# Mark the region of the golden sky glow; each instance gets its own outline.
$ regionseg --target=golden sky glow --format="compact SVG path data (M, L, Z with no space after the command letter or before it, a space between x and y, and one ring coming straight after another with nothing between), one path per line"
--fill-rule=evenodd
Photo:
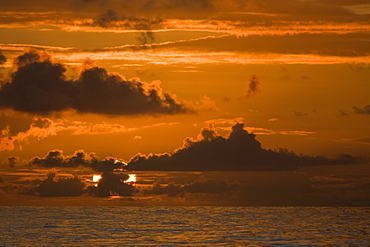
M100 157L113 157L128 162L137 154L142 155L172 153L186 146L186 140L200 141L203 128L226 138L234 126L244 123L244 129L255 134L264 149L286 148L296 153L314 156L336 157L341 154L370 156L370 4L364 0L345 1L263 0L208 0L200 1L140 0L136 1L100 0L37 1L17 0L12 1L0 0L0 52L7 58L0 65L0 166L8 167L9 157L16 157L18 165L25 164L35 156L42 157L52 150L62 150L66 157L78 150L95 153ZM45 93L38 91L30 83L47 87L49 81L55 81L55 87ZM37 71L51 69L51 73L40 76ZM38 63L44 66L38 70L31 66Z

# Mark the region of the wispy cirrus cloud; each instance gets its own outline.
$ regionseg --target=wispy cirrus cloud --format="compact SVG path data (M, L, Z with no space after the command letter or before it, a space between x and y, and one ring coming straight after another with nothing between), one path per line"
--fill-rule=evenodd
M287 52L283 53L244 51L245 52L227 51L205 51L200 49L189 52L190 46L186 49L164 49L134 50L130 49L124 50L119 49L115 50L80 51L70 48L63 48L63 51L57 47L38 47L31 45L6 45L2 44L0 49L19 53L25 51L30 48L54 51L54 57L67 63L80 63L88 57L93 60L103 60L107 61L112 60L116 61L120 60L124 63L130 64L151 65L168 65L172 64L189 65L214 64L240 64L244 65L251 64L353 64L370 63L370 55L342 56L304 53L294 54ZM133 45L127 45L131 47L136 47ZM8 66L11 66L10 61Z
M258 135L296 135L303 136L310 135L318 133L313 131L299 130L288 130L270 129L262 127L251 126L245 125L244 129L251 133ZM226 133L229 132L234 125L239 124L244 122L244 118L240 117L235 117L237 118L221 118L208 120L203 123L207 125L212 125L215 130ZM272 118L267 121L278 121L278 119L276 118Z
M249 64L344 64L349 63L353 64L360 63L370 63L370 56L347 57L327 56L322 56L314 54L289 54L267 53L260 54L256 53L220 52L187 51L175 50L158 50L152 51L140 51L136 52L128 51L91 52L83 52L67 54L58 54L58 58L59 58L65 61L82 61L84 58L89 57L95 60L120 60L133 63L142 63L150 65L159 65L182 64L188 65L213 64L240 64L244 65Z
M99 123L95 123L80 121L69 121L64 119L54 120L44 117L35 117L30 124L29 129L15 134L11 134L11 126L8 126L1 131L0 140L0 151L9 150L13 150L17 147L29 144L33 142L47 138L50 136L55 136L59 134L66 133L72 135L106 135L123 133L137 131L144 129L154 128L179 124L179 122L163 122L150 125L145 125L137 127L126 127L125 125L103 122Z
M348 143L355 144L366 145L370 145L370 138L343 138L345 139L335 140L338 142Z
M77 49L75 49L71 47L66 47L48 46L44 45L28 44L0 44L0 48L3 50L12 51L18 51L22 52L25 50L45 50L57 52L70 52Z
M60 131L61 131L60 127L60 123L55 122L50 119L46 118L34 118L30 124L29 129L23 132L19 132L13 136L11 133L9 124L5 129L2 130L2 134L0 138L0 151L9 150L13 150L17 147L22 147L19 145L29 143L35 140L39 140L55 135Z

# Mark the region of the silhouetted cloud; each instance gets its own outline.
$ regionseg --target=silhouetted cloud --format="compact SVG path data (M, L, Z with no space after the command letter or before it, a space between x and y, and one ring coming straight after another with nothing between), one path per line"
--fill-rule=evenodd
M21 131L17 130L16 126L5 125L5 126L0 133L0 151L21 149L23 145L27 145L33 142L44 139L50 136L54 136L62 133L68 133L72 135L100 135L124 133L137 131L141 129L145 129L156 128L164 126L176 125L180 122L163 122L137 127L130 127L130 128L120 124L108 123L104 122L92 123L80 121L69 121L65 119L52 120L52 119L45 117L33 117L27 130Z
M83 150L76 151L73 155L69 156L65 156L62 150L56 149L50 151L43 157L35 157L31 159L28 163L28 165L33 166L47 167L51 168L62 167L74 167L83 166L88 167L96 171L105 172L109 172L115 169L120 169L124 167L125 163L121 160L115 158L109 157L102 159L96 156L94 152L88 153Z
M109 73L104 68L98 67L94 67L83 70L78 79L74 80L67 78L64 74L67 68L62 64L53 62L48 54L31 51L16 58L15 63L14 62L16 71L11 75L11 79L3 84L0 90L0 107L5 108L10 108L19 111L43 115L66 110L73 109L80 113L92 113L114 115L159 114L176 114L194 112L194 110L177 100L174 94L163 92L159 81L155 81L151 83L142 82L139 78L134 78L127 80L121 75L117 73Z
M24 132L23 131L19 132L15 131L14 135L11 133L11 129L8 124L2 131L2 135L0 137L0 151L7 150L14 150L17 146L21 148L20 144L28 143L32 140L38 140L43 139L51 135L55 135L64 128L57 125L60 125L55 122L48 118L36 117L32 119L28 130Z
M13 156L11 156L7 158L7 162L9 167L13 168L15 167L18 162L19 164L19 157Z
M345 19L351 17L357 17L350 10L344 7L353 6L369 3L365 0L347 1L295 1L277 0L273 1L263 0L258 1L224 0L143 0L127 1L105 0L76 0L54 1L40 0L40 6L37 6L40 11L50 10L72 10L77 7L81 8L85 7L87 11L99 11L104 7L114 9L127 10L127 12L139 12L146 11L146 13L165 13L165 11L172 11L168 13L183 15L185 13L200 11L206 11L210 13L214 11L243 11L242 13L238 12L234 15L249 15L256 18L261 17L275 17L272 13L276 13L281 19L281 14L292 15L305 19L317 15L316 19L334 17L341 19ZM27 0L19 0L15 2L3 0L0 1L4 5L4 9L14 8L21 5L26 10L35 10L35 6Z
M104 28L109 27L119 20L118 14L113 10L109 9L107 12L99 16L94 20L93 25L95 25L100 26Z
M0 65L4 64L7 60L7 59L0 50Z
M355 3L346 1L346 3L335 4L319 1L295 1L277 0L272 2L265 0L258 1L222 0L185 0L181 1L169 0L141 0L131 1L87 0L52 1L40 0L37 7L25 0L19 0L14 3L2 0L3 17L0 22L11 24L15 23L24 25L38 23L63 27L67 29L74 30L88 26L93 27L108 27L112 26L121 30L131 29L130 18L123 15L134 16L139 19L143 16L165 16L171 18L168 22L164 23L164 29L181 29L185 27L190 29L209 30L233 33L256 33L267 29L273 32L286 32L294 35L299 32L321 33L334 32L343 33L355 29L360 32L368 30L368 17L350 10L349 7L358 7ZM266 42L261 42L254 45L262 45L273 46L277 43L286 44L279 42L274 43ZM332 46L340 42L331 42ZM309 45L313 42L306 42L305 45ZM116 13L123 13L122 17ZM128 24L124 23L125 17ZM16 9L17 15L13 14ZM95 18L91 17L100 14ZM22 6L21 11L18 6ZM366 38L363 43L366 44Z
M260 92L260 82L256 75L251 75L248 82L247 89L244 95L240 96L243 98L249 98L255 95Z
M339 169L333 169L332 166L313 169L301 169L304 171L289 171L241 172L213 172L197 173L198 177L193 173L185 173L193 179L193 181L184 181L178 178L174 177L169 180L156 181L152 186L147 186L143 187L143 191L144 195L156 196L165 195L172 198L164 198L164 200L176 200L172 197L177 197L182 205L192 200L195 205L203 200L203 205L317 205L366 205L370 202L367 198L369 187L369 176L358 173L352 173L353 169L352 165L347 165ZM331 175L322 175L324 170ZM365 169L366 165L361 166Z
M96 18L94 20L91 25L100 27L105 28L117 28L121 29L121 28L140 31L139 36L136 38L144 48L146 48L145 44L149 44L155 41L156 35L151 30L156 29L162 28L162 24L164 20L160 18L139 17L131 16L121 16L115 11L109 8L104 14L100 15Z
M331 159L320 156L314 157L298 155L286 149L272 150L263 149L260 142L256 140L256 136L252 133L248 133L244 128L244 124L238 123L232 127L232 130L227 138L219 136L212 124L202 129L200 134L196 140L190 138L186 138L182 147L178 149L171 154L150 154L147 156L139 153L128 162L126 169L131 170L159 170L200 171L206 170L221 171L230 170L243 171L271 171L294 170L301 166L309 166L335 164L342 164L355 163L362 160L349 155L342 155L335 159Z
M135 30L150 31L150 30L160 28L161 24L164 20L160 18L139 17L133 16L123 16L119 15L116 11L112 9L108 9L105 13L100 15L96 17L91 25L100 27L104 28L108 28L117 27Z
M81 196L84 191L85 183L79 178L77 176L68 178L60 178L59 180L55 181L56 172L49 172L47 175L47 179L41 182L41 184L34 190L39 193L40 196L52 197L67 196Z
M353 106L353 109L356 114L370 114L370 105L367 105L362 108L355 106Z
M113 171L113 168L119 168L114 166L108 161L109 168L98 169L103 172L102 173L100 180L95 186L89 186L87 181L77 176L63 177L55 180L57 172L54 169L47 174L47 178L35 187L34 191L36 192L41 196L53 197L64 196L79 196L85 193L96 196L105 197L114 195L117 196L129 196L136 192L135 186L124 182L130 177L121 171ZM51 164L56 165L53 167L59 167L62 162L66 163L82 165L86 165L88 162L83 151L76 152L75 155L68 157L63 157L62 153L58 150L50 151L45 159ZM107 163L106 159L100 163ZM90 158L90 165L93 163ZM105 166L108 164L102 164ZM54 161L50 160L54 159Z
M98 183L96 187L95 186L91 186L88 188L88 192L92 195L103 197L114 196L129 196L133 195L135 191L135 187L131 184L130 184L123 182L129 178L129 177L126 173L108 171L102 173L101 178Z

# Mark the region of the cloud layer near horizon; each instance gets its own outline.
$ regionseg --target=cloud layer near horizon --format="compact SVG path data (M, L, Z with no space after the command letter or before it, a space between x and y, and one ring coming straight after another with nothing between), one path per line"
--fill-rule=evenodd
M232 127L232 130L227 138L220 136L216 131L212 125L204 127L196 140L189 138L185 139L183 147L176 150L171 154L154 154L146 155L138 154L129 161L126 169L137 171L143 170L148 171L250 171L272 171L295 170L301 166L307 166L356 163L362 160L349 155L343 155L335 159L330 159L322 156L314 157L299 155L285 149L277 150L279 151L263 149L253 133L248 133L244 128L244 124L238 123Z
M121 75L117 73L109 73L103 68L89 65L80 75L78 79L70 79L65 76L66 69L63 64L53 62L48 54L43 54L31 51L19 56L15 60L15 72L12 73L9 80L2 83L0 90L0 107L28 113L46 115L55 112L59 112L72 109L80 113L92 113L110 115L165 114L178 114L195 112L194 110L177 100L176 95L162 91L159 80L151 83L142 82L139 78L134 78L127 80Z
M343 154L337 158L333 159L320 156L314 157L303 155L298 155L293 152L286 149L273 150L262 148L261 143L256 139L256 135L244 129L244 124L240 123L236 123L233 127L228 137L224 137L218 134L215 128L210 124L202 129L196 139L190 138L186 138L182 147L171 153L142 155L144 154L139 153L131 158L127 164L122 159L107 157L103 159L97 157L95 153L88 153L83 150L78 150L74 154L69 156L63 155L63 151L58 149L49 151L44 157L35 157L29 160L21 161L25 164L51 168L56 167L70 167L85 166L97 171L111 170L115 168L125 167L126 170L141 171L284 171L295 170L299 167L310 166L351 164L365 161L361 158ZM13 160L20 158L10 156L7 160L8 165L14 167ZM36 124L40 125L51 124L47 121L35 121L33 125L37 128Z
M116 158L111 157L107 157L103 159L97 157L94 152L88 153L83 150L76 151L73 155L67 156L64 155L62 150L56 149L50 151L43 157L34 157L28 161L28 165L32 166L47 167L51 168L60 167L69 167L69 168L81 166L88 167L95 171L104 172L111 171L114 169L122 168L124 165L123 161ZM8 157L9 162L12 157Z

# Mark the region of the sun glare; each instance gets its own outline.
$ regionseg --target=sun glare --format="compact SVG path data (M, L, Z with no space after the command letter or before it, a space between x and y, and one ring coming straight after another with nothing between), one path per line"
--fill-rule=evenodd
M101 180L101 175L97 174L94 174L93 177L93 181L94 183L99 182L100 178Z
M128 174L129 176L129 178L123 182L127 183L135 183L136 181L136 174Z

